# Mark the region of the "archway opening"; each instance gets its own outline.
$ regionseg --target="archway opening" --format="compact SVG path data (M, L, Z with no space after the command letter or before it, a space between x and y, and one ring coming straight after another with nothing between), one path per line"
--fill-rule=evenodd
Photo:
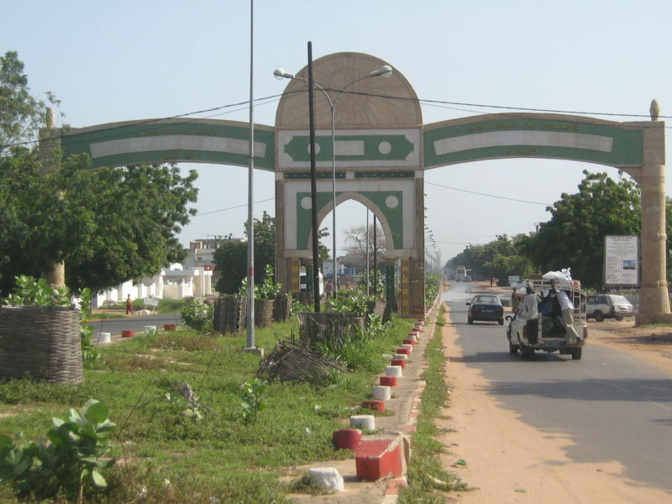
M386 249L388 249L388 239L386 235L384 223L380 220L375 211L356 199L349 198L336 204L336 228L335 241L337 278L336 283L339 289L349 289L359 285L373 295L382 293L380 285L384 282ZM334 281L334 235L333 231L334 213L330 208L318 226L325 236L320 239L320 243L330 256L323 264L323 272L326 280Z

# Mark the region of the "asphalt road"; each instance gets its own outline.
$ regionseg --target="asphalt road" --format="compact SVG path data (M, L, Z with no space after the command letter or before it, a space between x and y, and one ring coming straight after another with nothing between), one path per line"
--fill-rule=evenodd
M607 347L587 344L583 352L583 360L575 361L565 355L538 353L529 361L510 355L504 327L488 322L467 324L467 300L471 298L471 291L480 287L475 284L452 283L450 291L444 294L444 300L450 306L452 323L460 335L458 344L462 345L465 364L478 369L491 384L490 392L503 407L517 413L523 422L541 431L562 434L573 441L566 455L578 463L616 460L626 468L624 475L643 484L672 491L672 375L631 354Z
M164 324L174 323L181 324L182 322L180 313L176 312L175 313L163 314L137 315L133 315L129 317L97 320L87 323L87 325L93 326L93 338L100 332L109 332L112 336L121 334L123 330L133 330L139 333L144 331L145 326L156 326L158 329L163 328Z

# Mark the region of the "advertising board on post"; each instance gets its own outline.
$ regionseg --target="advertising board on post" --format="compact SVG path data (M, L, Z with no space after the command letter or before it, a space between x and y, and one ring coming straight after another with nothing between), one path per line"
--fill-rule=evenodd
M639 282L638 236L605 236L605 285L610 286L637 286Z

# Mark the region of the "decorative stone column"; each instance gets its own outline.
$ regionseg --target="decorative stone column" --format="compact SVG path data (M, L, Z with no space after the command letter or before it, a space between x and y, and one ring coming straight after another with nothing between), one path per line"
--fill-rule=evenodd
M627 123L631 128L641 128L643 136L643 155L642 166L625 169L639 185L641 192L641 275L639 309L636 318L636 325L671 322L669 294L667 286L666 225L665 170L665 124L652 114L652 121Z
M642 166L639 182L641 190L641 236L642 272L639 307L636 321L637 325L667 322L671 322L670 305L666 277L666 245L667 241L665 215L665 165L660 165Z

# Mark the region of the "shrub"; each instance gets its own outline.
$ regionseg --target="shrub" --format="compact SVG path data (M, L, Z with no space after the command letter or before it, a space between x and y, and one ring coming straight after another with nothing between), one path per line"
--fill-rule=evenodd
M34 442L25 441L20 432L13 441L9 435L0 434L0 483L11 485L18 498L49 499L56 498L63 492L68 499L81 503L83 498L84 488L92 485L97 488L104 488L107 484L105 479L99 471L114 464L115 458L104 458L110 451L109 438L116 425L108 419L107 407L102 403L93 399L86 402L81 410L70 409L67 420L52 418L52 426L46 437Z
M213 330L213 306L198 299L194 299L189 302L185 303L182 308L181 313L182 318L187 326L192 329L201 333L211 333Z

